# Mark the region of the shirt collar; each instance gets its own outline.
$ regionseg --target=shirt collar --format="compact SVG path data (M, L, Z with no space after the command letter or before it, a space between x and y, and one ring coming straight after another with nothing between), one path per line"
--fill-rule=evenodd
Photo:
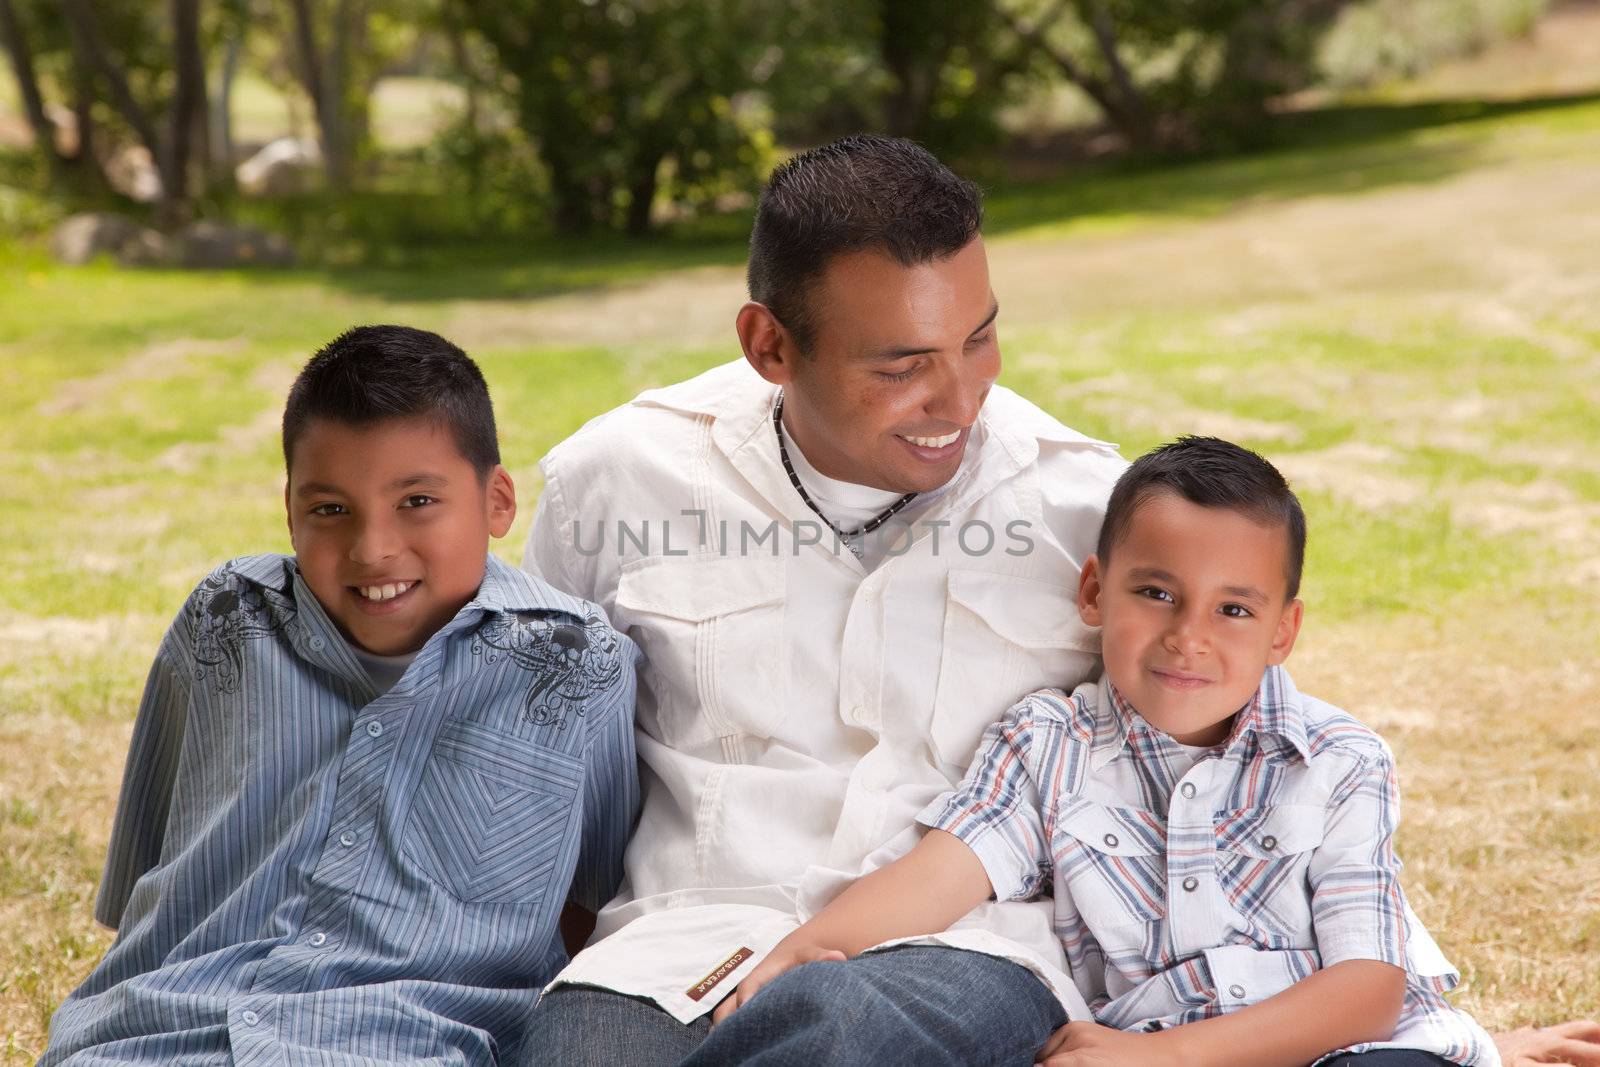
M1287 673L1281 666L1270 666L1264 672L1261 684L1239 713L1225 747L1232 747L1247 735L1254 736L1259 744L1276 746L1297 754L1305 761L1310 757L1309 743L1299 695ZM1095 717L1095 731L1091 751L1091 766L1098 769L1120 753L1135 730L1159 734L1141 719L1133 707L1111 683L1108 675L1102 674L1098 693L1100 711Z

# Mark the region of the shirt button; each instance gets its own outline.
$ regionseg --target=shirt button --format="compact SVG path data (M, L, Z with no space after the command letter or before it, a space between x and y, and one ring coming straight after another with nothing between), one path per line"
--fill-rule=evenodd
M327 940L327 935L319 930L308 938L308 943L314 947L321 947Z
M1181 884L1184 891L1188 892L1192 892L1196 890L1198 886L1198 881L1193 875L1185 878Z
M252 1010L246 1010L241 1013L241 1020L247 1025L254 1026L260 1021L259 1015Z
M318 636L313 636L308 643L309 647L314 651L319 652L324 650L326 643L322 637Z
M370 737L377 738L382 734L383 730L382 724L376 721L369 721L366 726L366 730Z
M339 840L342 845L346 847L352 847L358 840L356 833L347 830L339 835Z
M1118 838L1113 834L1107 833L1103 839L1107 847L1114 848L1118 846Z
M1265 835L1261 841L1261 845L1264 849L1269 851L1275 849L1277 845L1277 839L1271 835Z
M1229 987L1228 993L1234 998L1239 999L1243 998L1246 994L1245 988L1238 984L1234 984Z
M1180 786L1180 791L1183 797L1187 799L1193 799L1197 792L1196 786L1191 782L1185 782Z

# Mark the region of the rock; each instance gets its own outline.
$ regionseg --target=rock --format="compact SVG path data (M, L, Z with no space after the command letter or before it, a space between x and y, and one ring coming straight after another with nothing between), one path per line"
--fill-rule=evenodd
M280 267L292 266L295 258L292 246L283 236L247 227L232 226L208 221L200 221L189 225L168 240L170 261L179 266L195 269L220 269L256 265Z
M117 261L124 266L155 267L169 267L178 265L173 239L157 231L148 229L142 231L118 250Z
M315 141L303 138L283 137L270 142L236 168L235 177L240 191L253 196L282 196L304 191L321 171L322 161L320 150Z
M51 235L51 252L57 259L70 265L83 265L99 255L109 253L120 257L124 248L139 239L147 231L132 219L113 213L82 213L71 216L59 224Z
M118 150L104 166L107 179L114 189L138 203L153 203L159 200L162 194L162 184L159 172L148 150L141 145L131 145Z

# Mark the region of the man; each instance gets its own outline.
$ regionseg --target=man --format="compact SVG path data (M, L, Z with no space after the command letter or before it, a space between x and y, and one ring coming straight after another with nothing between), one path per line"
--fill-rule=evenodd
M703 1045L711 1011L772 947L858 873L910 848L914 814L959 779L984 728L1015 698L1043 684L1072 687L1096 669L1096 635L1075 618L1073 583L1097 536L1106 495L1124 465L1112 446L1079 435L994 382L1001 366L977 191L910 142L857 136L802 154L775 172L758 208L748 270L752 298L736 317L745 359L640 398L595 420L544 459L545 484L524 564L556 586L601 604L646 653L637 714L645 800L618 896L599 914L595 942L563 972L534 1013L527 1044L536 1063L672 1063L693 1051L714 1062L717 1037ZM1070 987L1045 904L984 904L934 944L903 948L831 969L799 968L731 1018L726 1027L770 1027L776 1044L803 1032L817 1061L959 1063L1029 1058L1047 1035L1039 990ZM940 1021L961 1016L992 1020L983 1048L962 1048Z

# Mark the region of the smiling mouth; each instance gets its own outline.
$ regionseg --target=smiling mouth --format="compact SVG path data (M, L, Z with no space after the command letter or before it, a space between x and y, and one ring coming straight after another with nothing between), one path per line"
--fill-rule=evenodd
M933 449L944 448L954 443L960 438L962 431L958 430L947 435L937 436L922 436L900 435L905 440L919 447Z
M417 581L403 581L369 585L351 586L347 587L360 597L370 602L378 602L389 601L403 595L421 583Z
M1151 668L1151 672L1161 684L1173 689L1186 690L1196 689L1211 684L1211 680L1205 677Z

